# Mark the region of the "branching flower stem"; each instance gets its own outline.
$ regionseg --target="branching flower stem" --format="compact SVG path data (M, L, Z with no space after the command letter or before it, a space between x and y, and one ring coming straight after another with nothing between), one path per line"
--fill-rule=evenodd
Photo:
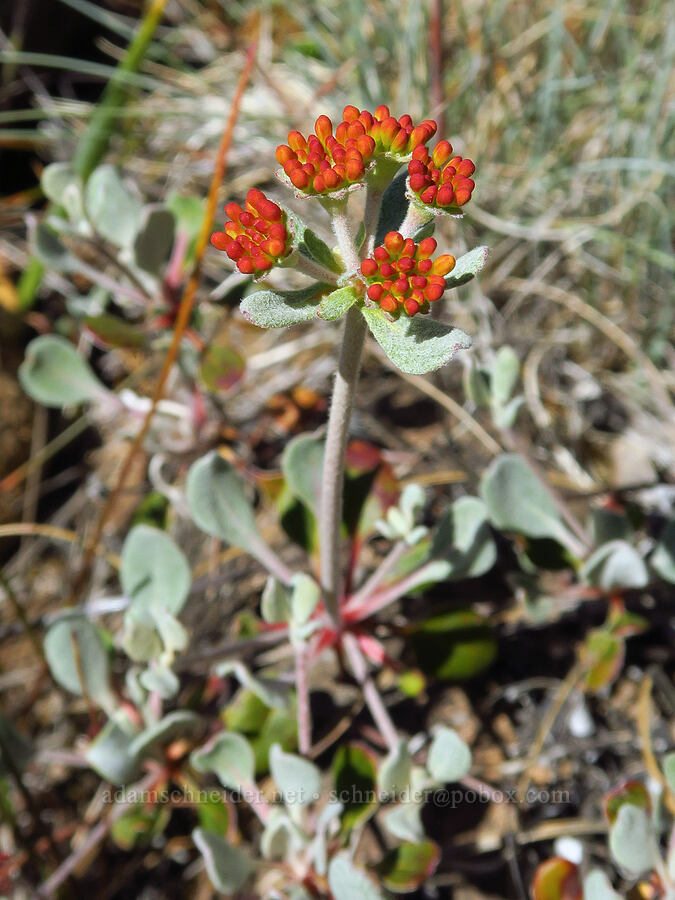
M343 638L343 646L353 672L362 689L365 700L376 724L389 749L395 749L399 743L399 738L395 727L374 681L368 671L367 663L354 635L346 633Z
M294 260L293 267L298 271L310 277L322 282L337 285L338 281L338 275L322 265L312 260L298 252Z

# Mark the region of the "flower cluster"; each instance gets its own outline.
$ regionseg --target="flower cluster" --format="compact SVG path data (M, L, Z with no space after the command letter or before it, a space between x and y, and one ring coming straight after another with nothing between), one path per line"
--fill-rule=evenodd
M323 195L343 189L362 180L377 154L390 153L404 158L434 135L437 127L435 121L427 120L415 127L408 114L396 119L390 115L388 107L381 105L373 113L350 106L345 107L342 121L333 132L333 124L328 116L322 115L315 122L315 133L306 138L298 131L289 132L287 145L277 146L276 157L287 177L296 189L307 194Z
M398 316L403 309L408 316L429 312L429 304L439 299L445 291L445 276L454 268L455 260L452 255L441 255L432 262L431 257L437 246L436 240L430 237L424 239L417 245L411 238L405 239L400 233L392 231L387 234L383 245L376 248L372 256L361 262L361 273L368 284L367 297L387 313Z
M453 156L453 147L446 139L438 143L430 155L426 146L420 145L413 150L413 157L408 166L410 190L426 205L443 208L452 207L462 207L470 198L475 184L471 177L476 167L470 159L464 159L460 156Z
M286 226L286 213L260 190L253 188L248 192L244 208L233 202L226 204L225 211L230 220L224 225L224 231L215 231L211 237L212 246L224 251L236 264L239 271L245 274L256 274L268 271L292 251L292 238Z

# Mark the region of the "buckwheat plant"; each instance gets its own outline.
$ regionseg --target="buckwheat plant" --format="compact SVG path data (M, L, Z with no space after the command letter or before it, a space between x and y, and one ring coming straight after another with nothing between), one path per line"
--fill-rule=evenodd
M175 708L188 632L179 617L195 586L186 556L167 533L144 523L131 528L121 549L122 629L113 642L130 660L123 686L115 685L103 636L82 610L70 610L50 625L44 651L55 681L104 713L105 723L84 751L85 761L110 782L127 787L148 772L141 784L156 791L171 783L193 792L214 774L226 791L219 802L197 802L200 824L193 836L214 886L229 894L275 898L380 898L384 891L413 891L436 868L441 850L425 836L419 814L429 791L468 775L471 751L451 728L439 727L430 735L399 735L378 690L371 670L392 662L374 630L375 616L398 599L436 581L478 576L493 566L497 554L484 501L470 496L459 499L431 530L421 523L425 491L413 484L400 491L373 446L347 440L367 331L402 372L422 375L445 365L471 338L433 314L446 292L472 279L484 264L488 250L482 246L458 258L438 251L433 229L438 216L460 217L474 189L474 163L456 155L446 139L430 147L438 126L429 119L416 126L408 115L395 119L383 105L371 113L348 105L337 127L323 114L308 137L294 130L276 152L279 179L302 201L321 205L330 219L336 247L317 236L297 214L253 187L242 204L227 203L225 224L211 239L242 273L261 283L273 268L291 268L312 280L307 287L287 292L261 287L245 296L240 309L248 321L267 329L315 320L344 321L326 434L299 435L288 444L281 461L285 487L278 501L280 514L301 522L312 571L292 571L261 536L240 468L215 449L191 464L184 493L161 478L162 455L176 426L172 414L185 424L175 449L187 454L215 438L194 400L205 385L191 356L183 356L184 395L161 404L145 446L153 454L148 475L181 517L189 517L203 532L251 554L269 574L260 605L262 621L248 649L288 641L294 662L294 673L254 672L237 651L216 664L216 676L239 681L239 693L222 713L226 730L211 727L200 710ZM37 227L36 240L43 257L66 272L81 266L56 237L110 235L119 245L119 263L136 284L128 299L138 311L143 291L168 298L158 317L152 307L145 334L170 327L188 241L179 224L174 243L172 209L143 209L109 167L97 170L85 186L64 164L47 170L46 180L66 216ZM44 335L30 344L21 372L22 383L35 399L55 407L90 403L96 421L118 421L132 435L147 410L139 397L106 389L68 340ZM310 760L315 747L308 675L311 663L331 648L349 665L387 751L382 760L360 743L341 744L328 777ZM353 865L359 831L379 811L391 846L370 875ZM126 797L116 809L114 821L147 831L165 826L166 807L156 802L150 829L147 796ZM379 565L368 574L360 555L368 538L379 533L391 546ZM247 802L261 825L241 827L256 849L243 851L232 798ZM84 322L109 342L127 334L120 321L102 316L93 321ZM371 488L345 511L345 466L352 486L366 473ZM364 216L358 225L350 220L347 201L358 192L365 192ZM152 254L151 220L165 230L164 252ZM477 642L474 650L486 664L494 651ZM268 772L275 784L262 790L255 779ZM350 536L350 553L343 555L343 533ZM195 331L191 343L207 353Z

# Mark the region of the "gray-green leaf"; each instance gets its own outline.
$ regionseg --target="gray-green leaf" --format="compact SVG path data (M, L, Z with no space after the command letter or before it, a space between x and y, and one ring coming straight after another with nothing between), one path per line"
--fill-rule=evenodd
M412 762L410 754L404 741L399 741L398 745L390 750L386 757L381 762L378 771L378 788L380 792L395 796L399 795L409 786Z
M327 321L334 321L342 317L358 299L358 295L353 286L346 286L333 291L321 300L316 314L321 318Z
M284 799L287 806L303 806L317 801L320 797L321 783L321 774L318 768L310 762L297 755L284 752L279 744L274 743L271 747L269 757L270 772Z
M142 203L125 185L114 167L106 164L96 168L87 181L85 189L85 209L90 220L98 233L103 237L119 247L130 247L141 225L143 210Z
M654 838L650 822L646 811L638 806L626 803L620 807L617 818L610 830L609 841L610 852L616 863L634 877L638 876L651 870L654 866L655 854Z
M625 588L642 588L648 583L648 575L647 568L640 554L628 542L621 540L614 540L601 545L589 558L580 571L580 577L591 585L600 587L606 590L620 587Z
M259 327L268 328L286 327L310 320L317 316L321 296L332 287L319 281L308 287L300 290L280 292L270 290L258 291L249 295L242 300L240 307L242 313L247 320Z
M650 558L650 564L655 571L665 580L675 585L675 519L672 519L666 526Z
M57 682L68 691L79 696L86 695L110 714L116 707L115 701L111 691L108 656L98 631L84 615L77 613L68 613L57 620L50 626L45 637L44 646L46 658L52 675Z
M156 614L163 608L175 616L181 611L189 592L191 581L190 567L184 554L168 534L160 529L145 525L138 525L131 530L125 539L121 556L120 579L123 591L131 601L126 616L127 620L142 622L147 625L156 625Z
M191 754L190 761L193 767L201 773L214 772L223 785L231 790L243 792L253 784L255 766L254 753L248 741L241 735L235 732L220 732L208 743Z
M324 439L311 434L302 434L289 441L282 455L281 466L284 477L291 493L316 513L319 502L323 477L323 465L325 445Z
M123 728L113 720L109 720L97 736L88 746L85 757L90 766L103 778L117 785L124 785L134 780L140 773L140 762L138 757L131 752L131 747L134 735Z
M446 783L458 781L468 773L472 763L471 751L467 745L453 729L444 727L435 735L430 748L427 760L427 768L431 777L438 783Z
M410 317L402 315L395 321L389 320L380 308L364 307L362 311L373 335L391 361L405 373L421 375L437 369L452 359L458 350L470 348L472 342L470 337L460 330L444 324L427 316L417 315Z
M202 828L195 828L192 833L193 840L203 857L209 879L217 890L229 895L234 894L240 890L246 882L254 869L253 862L240 850L233 847L221 836Z
M191 516L196 525L205 532L219 538L229 544L242 548L257 557L262 542L257 530L253 509L246 495L244 484L233 466L219 455L215 450L193 463L187 476L187 498Z
M481 494L487 506L490 520L496 528L523 534L535 538L552 538L571 549L576 546L562 520L553 500L525 460L516 454L504 454L494 460L482 478Z
M346 853L340 853L331 860L328 870L328 881L334 900L379 900L383 900L382 895L373 881L361 870L355 867Z
M620 895L614 891L608 878L604 872L598 869L595 869L590 871L584 880L583 885L583 896L584 900L621 900Z
M439 522L433 534L432 557L448 562L448 570L446 578L456 579L478 577L491 569L496 560L496 546L487 521L487 510L485 504L478 498L467 496L459 499L453 503L447 513Z
M457 259L454 268L446 277L446 289L450 289L458 287L465 284L473 279L481 270L484 266L487 260L489 249L487 246L480 246L464 254Z
M78 404L103 398L108 392L100 383L87 363L68 340L56 335L43 335L32 340L27 347L24 360L19 369L19 379L24 389L33 399L47 406L58 407Z
M341 273L343 269L331 250L325 242L308 227L305 227L302 236L302 240L311 257L325 267L337 274ZM303 248L301 247L301 253Z

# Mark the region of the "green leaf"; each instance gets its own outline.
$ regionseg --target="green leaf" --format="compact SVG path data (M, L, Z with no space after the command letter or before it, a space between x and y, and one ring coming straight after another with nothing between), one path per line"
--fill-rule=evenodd
M228 392L242 378L245 371L245 359L229 345L219 344L212 342L207 346L201 361L198 376L203 386L210 392L217 395Z
M364 823L375 811L378 805L376 793L377 769L375 756L360 744L348 743L338 748L332 763L332 772L335 786L336 798L343 806L341 818L343 831L347 832Z
M130 746L129 750L131 754L140 757L147 756L166 746L179 737L188 737L193 738L201 734L204 728L204 719L196 713L189 710L176 710L164 716L160 721L147 728L135 737Z
M157 838L161 835L167 826L171 815L171 810L170 806L150 805L141 801L127 811L114 822L111 829L111 836L116 845L127 852L135 848L146 848Z
M383 244L386 234L391 231L398 231L407 214L409 203L406 193L406 186L408 174L406 169L394 178L384 192L377 225L375 240L375 246Z
M334 900L383 900L382 895L373 881L362 871L355 867L346 853L340 853L331 860L328 870L328 880L331 892Z
M584 880L583 885L583 896L584 900L621 900L620 895L614 891L606 874L598 868L590 871Z
M242 687L228 703L221 712L221 716L228 730L240 732L243 734L252 735L259 733L269 715L270 709L254 692Z
M532 900L583 900L578 867L569 860L559 857L554 857L546 860L538 866L532 884Z
M318 508L323 480L323 468L325 445L323 437L317 437L312 434L302 434L290 440L283 453L281 463L282 472L291 493L302 501L315 514Z
M135 237L133 244L134 260L138 267L154 275L159 275L169 259L174 244L175 228L175 217L169 208L159 205L149 205L144 208L139 230Z
M600 587L605 590L610 590L614 588L641 588L647 585L649 578L647 568L640 554L628 542L621 540L614 540L601 545L588 559L579 573L580 577L589 584Z
M338 274L342 273L343 268L326 243L308 227L305 227L302 237L302 241L310 256L319 263L330 270ZM300 247L301 253L304 248Z
M193 521L202 530L234 546L242 548L257 558L262 542L257 530L253 509L247 497L244 484L233 466L216 452L212 451L194 463L189 470L186 487L188 504Z
M436 733L432 741L427 760L427 768L431 777L438 783L447 783L459 781L469 772L472 761L471 752L468 746L453 729L445 727Z
M481 246L470 251L457 258L454 268L446 277L446 290L455 288L465 284L472 280L483 268L487 260L489 249L487 246Z
M649 560L651 567L665 580L672 584L675 584L675 519L671 519L667 524Z
M675 752L671 752L664 757L663 764L663 770L670 790L675 793Z
M235 732L221 732L200 749L193 751L190 757L191 764L198 771L204 773L213 772L225 787L235 791L244 792L253 784L254 776L254 756L250 744L242 735Z
M27 346L24 360L19 369L19 379L23 388L34 400L47 406L60 407L78 404L89 401L100 400L109 393L99 382L86 361L80 355L72 344L64 338L54 335L43 335L32 340Z
M409 893L418 889L435 872L441 857L440 849L437 844L429 840L419 843L405 842L388 852L378 866L378 872L381 876L383 886L396 893Z
M269 290L252 293L243 299L240 306L242 313L247 320L260 327L267 328L285 327L314 319L317 315L321 296L332 288L329 284L317 282L301 290L278 292Z
M195 828L192 833L193 841L203 856L207 873L211 882L217 890L229 895L237 893L244 885L254 870L254 866L250 859L240 850L231 846L225 839L214 833L201 828Z
M268 772L270 747L275 743L279 743L285 751L291 751L297 748L297 724L294 712L283 709L271 709L258 735L250 739L255 759L255 769L256 775L262 775Z
M585 683L588 690L593 691L599 691L615 681L621 670L625 657L625 642L623 638L614 634L608 628L598 628L588 632L580 649L580 656L585 668Z
M131 529L124 542L121 555L120 579L123 591L131 601L125 617L129 621L136 621L155 626L157 613L164 608L174 616L181 611L187 598L191 583L191 571L186 557L168 534L162 530L146 525L138 525Z
M134 737L133 731L124 729L114 720L109 720L97 736L88 746L85 757L90 766L103 778L117 785L125 785L135 780L140 773L141 762L137 755L131 752L131 747Z
M141 202L125 185L114 167L106 164L96 168L87 181L85 188L85 209L92 224L98 233L107 240L119 247L131 247L142 223L143 207Z
M648 816L651 812L651 799L648 789L641 781L629 780L608 793L604 799L604 815L611 826L616 822L620 808L627 804L635 806L645 810Z
M398 745L390 750L385 758L381 761L378 772L378 789L381 793L391 795L395 797L402 793L409 785L412 762L410 754L404 741L399 741Z
M412 645L420 668L426 673L444 680L461 681L474 677L492 664L497 654L497 641L486 620L470 609L447 612L427 619L411 627Z
M609 839L610 852L615 862L632 877L637 877L648 872L653 869L656 857L655 839L648 816L644 809L630 804L626 804L620 807L617 818L610 830Z
M472 342L470 337L460 330L444 324L427 316L417 315L410 317L402 315L395 321L389 320L383 311L374 307L364 307L362 311L373 335L391 361L405 373L421 375L437 369L452 359L458 350L470 348Z
M87 696L110 714L117 706L111 690L108 655L102 640L95 626L82 614L73 612L63 615L50 626L45 637L44 646L47 662L54 680L68 691L79 696Z
M316 314L321 318L327 321L334 321L342 317L359 298L358 294L354 287L350 286L346 286L333 291L321 300Z
M481 494L487 506L490 520L496 528L521 534L534 538L552 538L570 549L570 534L563 522L552 498L524 459L516 454L502 454L490 465L482 479Z
M302 806L315 802L320 798L321 788L321 773L315 765L299 756L294 754L285 753L279 744L275 743L270 749L269 760L270 773L280 791L287 806Z
M432 557L448 562L447 578L453 579L478 577L491 569L496 561L497 551L487 520L487 510L485 504L478 498L466 496L454 502L446 514L439 522L432 536Z
M99 315L87 316L83 323L85 328L93 337L98 345L117 348L142 348L146 342L145 335L135 326L112 314L103 313Z

